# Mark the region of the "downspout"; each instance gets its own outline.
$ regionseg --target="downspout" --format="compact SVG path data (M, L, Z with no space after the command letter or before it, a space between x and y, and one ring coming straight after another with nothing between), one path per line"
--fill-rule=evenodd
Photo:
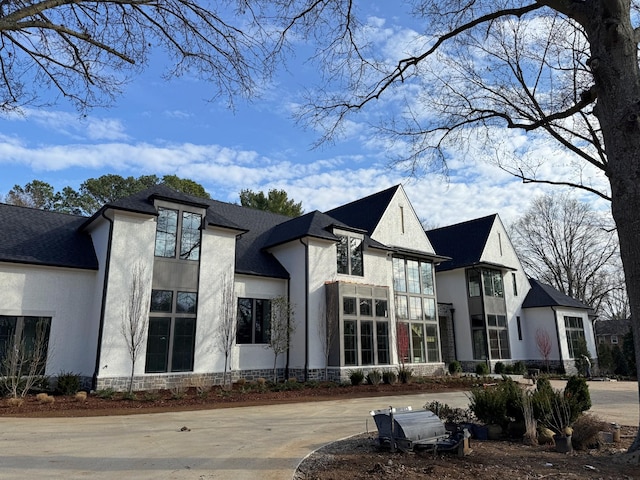
M305 317L304 319L305 323L305 354L304 377L304 382L308 381L309 377L309 307L309 245L301 238L299 242L305 246Z
M109 224L109 234L105 264L103 284L102 302L101 306L99 326L97 346L95 366L92 382L92 389L95 390L97 386L97 381L100 365L102 340L104 327L104 322L106 306L106 298L108 286L111 253L113 233L113 220L105 215L106 210L102 210L101 216L106 219Z
M290 367L290 344L288 349L287 347L286 355L285 374L285 380L288 380L290 377L289 373ZM291 297L290 286L290 279L291 278L287 279L287 298L289 302ZM289 314L288 323L289 321L288 327L288 331L290 331L290 327L291 317Z
M555 307L551 305L551 308L554 313L554 318L556 330L558 348L559 356L559 360L561 365L564 371L564 363L562 353L562 348L560 336L559 326L558 315Z

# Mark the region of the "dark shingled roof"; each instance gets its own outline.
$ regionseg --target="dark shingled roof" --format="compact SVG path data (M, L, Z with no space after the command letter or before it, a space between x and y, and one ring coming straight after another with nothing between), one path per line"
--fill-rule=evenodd
M9 262L84 269L98 269L98 263L90 236L80 230L80 226L87 220L85 217L10 205L0 204L0 261Z
M325 212L328 215L348 225L366 231L370 236L379 223L391 200L401 186L397 185L388 189Z
M626 334L630 331L632 327L631 322L631 318L625 318L627 319L622 319L600 320L595 323L595 331L596 335L618 335L622 336Z
M316 210L299 217L293 218L276 226L270 231L265 247L272 247L308 236L335 242L339 241L339 238L329 231L327 228L334 224L341 224L334 219Z
M426 233L436 254L451 258L451 260L443 262L436 267L436 271L446 271L471 266L479 263L492 227L497 216L493 214L488 216L428 231Z
M590 307L579 301L559 291L551 286L534 279L528 279L531 287L522 305L523 308L549 307L556 306L576 308L589 310Z

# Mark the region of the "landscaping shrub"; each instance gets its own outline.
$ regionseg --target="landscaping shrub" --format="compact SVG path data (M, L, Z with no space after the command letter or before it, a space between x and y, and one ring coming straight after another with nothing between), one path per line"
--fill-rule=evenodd
M405 384L410 382L413 375L413 371L410 368L403 365L403 366L399 367L398 370L398 379L401 383Z
M522 395L522 388L515 381L510 378L504 377L502 383L497 388L501 391L504 398L506 416L517 422L524 422L523 402Z
M603 431L607 432L611 431L611 425L608 423L593 415L586 414L584 415L580 415L573 425L572 442L575 449L582 450L598 447L600 441L599 432Z
M107 388L105 389L97 390L95 395L102 399L112 399L115 395L116 391L112 388Z
M377 385L381 383L382 379L382 375L380 371L376 370L372 370L367 374L366 379L367 384L372 385Z
M502 425L506 420L506 398L503 392L498 386L486 388L478 387L471 390L470 403L470 408L478 420L487 425L492 424Z
M62 395L74 395L81 389L80 375L72 372L62 372L58 375L57 380L56 391Z
M391 371L384 371L382 375L383 382L386 384L395 384L397 381L397 376L395 372Z
M462 373L462 367L459 361L455 360L453 360L453 361L449 363L448 368L449 373L452 375Z
M516 361L513 365L512 370L513 374L520 375L524 375L527 373L527 369L526 364L522 361Z
M564 390L564 394L568 401L571 412L571 421L574 422L585 411L589 410L592 405L588 386L585 378L575 376L571 376L568 380Z
M127 391L122 394L122 399L124 400L133 401L137 400L137 396L135 392L131 392Z
M485 363L478 363L476 366L475 371L477 375L484 376L488 375L490 372L488 365Z
M507 373L506 370L505 364L501 362L497 362L494 367L494 372L497 374L503 374Z
M352 370L349 374L349 378L352 386L360 385L363 382L365 377L363 372L360 370Z

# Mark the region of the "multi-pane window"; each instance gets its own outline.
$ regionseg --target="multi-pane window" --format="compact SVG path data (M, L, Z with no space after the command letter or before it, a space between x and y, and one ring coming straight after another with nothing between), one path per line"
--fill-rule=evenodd
M502 274L499 270L487 269L477 270L479 269L471 269L467 271L468 285L468 289L469 297L478 297L483 293L484 296L493 297L504 297L504 290ZM481 292L481 285L483 286L484 292ZM514 282L514 289L516 288Z
M267 344L270 342L271 322L271 301L267 299L238 298L238 320L236 338L237 344Z
M363 244L362 239L353 237L338 235L340 241L337 246L337 273L358 276L364 276L363 265Z
M491 297L504 297L503 281L502 274L499 270L483 269L482 271L484 290L484 295Z
M166 290L152 290L145 367L145 373L182 372L193 371L196 328L197 293L189 292Z
M356 296L343 296L342 301L344 360L344 365L371 365L390 364L389 345L388 299L384 298L375 298L356 294ZM370 295L372 290L368 287L362 287L369 290Z
M583 325L583 320L581 317L565 316L564 319L570 358L576 358L577 351L579 353L580 344L585 341L585 337Z
M24 371L34 366L38 374L44 374L48 351L48 347L51 323L51 317L19 316L8 316L0 315L0 364L4 364L11 351L16 355L16 359L20 358L22 364L20 368ZM18 364L14 363L17 369Z
M436 309L433 263L411 259L393 258L393 268L396 314L398 322L398 351L401 362L406 363L440 362L440 351Z
M489 337L489 343L491 358L494 359L510 359L510 353L508 333L506 321L506 317L503 315L496 315L488 314L487 318Z
M201 222L202 216L196 213L159 207L156 230L155 251L155 256L167 258L175 258L178 250L178 238L180 243L179 250L179 258L189 260L199 260L200 255L201 235Z

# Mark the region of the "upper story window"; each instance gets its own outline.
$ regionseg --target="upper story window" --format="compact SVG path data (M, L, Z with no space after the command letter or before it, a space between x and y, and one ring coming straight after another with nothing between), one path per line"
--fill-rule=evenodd
M504 290L502 274L499 270L485 269L470 269L468 272L468 287L469 297L477 297L481 295L481 284L484 288L484 296L495 297L504 297Z
M363 276L363 244L362 239L346 236L338 235L340 241L337 246L337 272L340 274L345 274L357 276Z
M167 258L175 258L179 239L179 258L190 260L199 260L200 253L201 235L200 229L202 216L196 213L159 207L156 231L155 248L155 256Z
M412 260L399 258L393 258L393 267L394 291L399 292L404 292L427 295L434 295L434 287L433 264L429 262L420 262L416 260Z

